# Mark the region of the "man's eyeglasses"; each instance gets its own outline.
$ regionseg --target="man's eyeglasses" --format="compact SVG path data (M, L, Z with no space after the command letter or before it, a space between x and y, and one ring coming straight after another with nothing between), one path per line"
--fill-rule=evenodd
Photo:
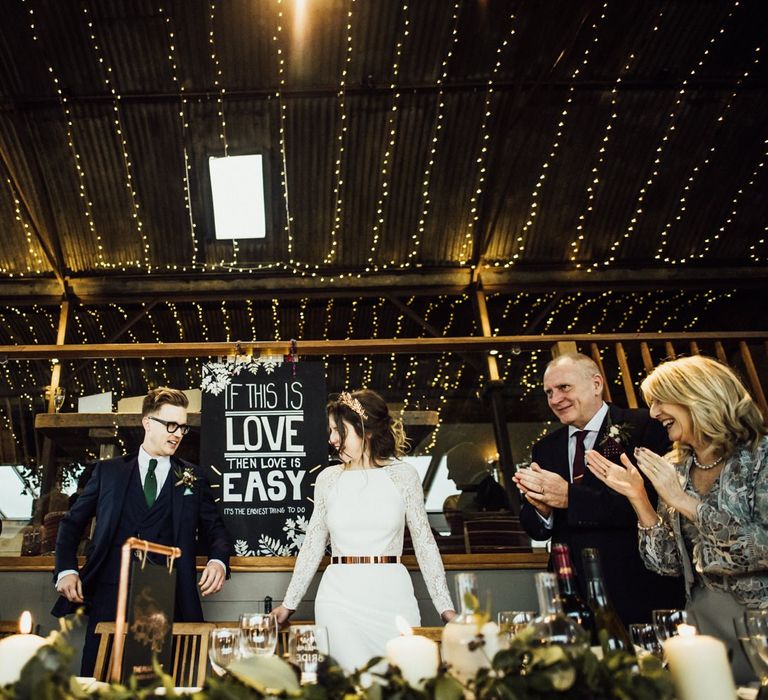
M180 424L176 422L171 421L167 421L153 416L149 416L150 419L162 424L166 427L167 432L172 434L177 432L177 430L180 430L182 436L186 435L190 431L191 426L187 424Z

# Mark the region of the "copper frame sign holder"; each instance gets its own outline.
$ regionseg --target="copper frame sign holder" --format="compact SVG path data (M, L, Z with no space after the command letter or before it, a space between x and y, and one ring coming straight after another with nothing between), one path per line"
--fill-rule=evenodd
M163 555L168 558L168 567L171 572L175 559L181 557L182 553L181 548L162 545L132 537L126 540L121 549L121 559L114 641L111 665L110 678L112 682L120 682L126 627L127 601L131 552L138 551L144 553L143 561L145 561L148 553Z

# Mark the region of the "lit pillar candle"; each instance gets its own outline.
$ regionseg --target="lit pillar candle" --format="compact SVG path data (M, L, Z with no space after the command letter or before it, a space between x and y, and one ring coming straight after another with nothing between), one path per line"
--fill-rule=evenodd
M733 700L737 695L725 645L719 640L710 636L696 634L696 628L689 625L678 625L678 636L663 641L664 652L679 700Z
M396 616L396 624L402 635L391 640L386 643L386 657L390 664L399 667L405 680L414 688L418 688L422 685L421 681L436 676L439 664L439 654L438 645L425 637L413 634L412 630L402 616Z
M26 611L22 614L19 623L20 634L13 635L0 640L0 687L17 682L22 670L26 664L47 641L47 640L37 635L30 634L32 627L32 620L30 612Z

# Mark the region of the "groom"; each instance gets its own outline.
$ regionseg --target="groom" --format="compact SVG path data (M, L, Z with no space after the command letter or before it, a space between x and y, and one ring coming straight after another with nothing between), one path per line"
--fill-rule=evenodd
M228 574L230 540L212 495L208 480L202 469L173 456L188 429L187 414L188 399L183 392L165 386L149 391L143 402L142 417L144 440L137 453L99 462L78 500L60 524L56 545L56 589L60 596L51 613L58 617L71 613L83 604L89 617L81 668L82 675L92 677L99 643L94 631L98 622L115 619L120 568L121 548L126 539L133 537L180 548L183 554L175 563L177 571L175 621L203 621L202 607L196 587L196 534L206 543L210 557L199 582L201 595L206 596L220 591ZM77 569L77 548L86 526L94 515L96 520L93 542L82 570Z

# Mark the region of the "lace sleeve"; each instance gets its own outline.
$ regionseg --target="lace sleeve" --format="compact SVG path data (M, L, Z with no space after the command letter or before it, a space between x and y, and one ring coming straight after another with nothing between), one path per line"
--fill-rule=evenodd
M305 538L297 558L292 577L284 597L283 604L287 608L295 610L301 601L315 574L325 551L329 536L326 520L327 506L327 495L333 466L322 471L316 480L314 509L308 525Z
M405 499L406 519L421 572L436 610L441 614L447 610L454 609L448 589L443 565L440 554L429 524L424 502L423 490L417 471L409 464L401 463L389 472Z
M644 530L639 530L639 548L641 557L646 567L655 573L670 576L683 574L683 567L672 528L670 511L660 499L657 511L661 519L659 526Z

